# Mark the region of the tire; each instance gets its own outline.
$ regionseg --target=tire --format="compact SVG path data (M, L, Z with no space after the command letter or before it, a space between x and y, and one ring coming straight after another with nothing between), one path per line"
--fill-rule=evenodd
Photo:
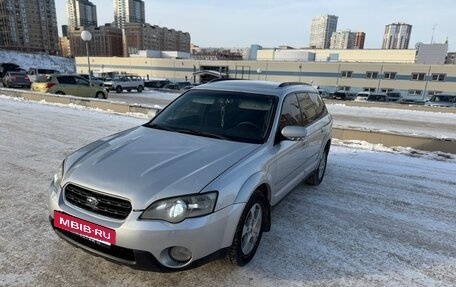
M106 98L104 93L102 92L97 92L95 96L95 98L101 99L105 99Z
M138 86L137 91L139 93L141 93L143 90L143 86L139 85L141 86Z
M115 90L116 90L116 93L122 93L123 90L121 86L117 86Z
M131 92L131 89L127 89L127 92Z
M232 246L230 247L227 255L228 259L233 265L242 266L246 265L254 256L259 245L267 218L268 210L269 206L265 197L261 192L256 191L250 198L245 207L240 218L234 237ZM253 240L253 242L249 241Z
M55 94L60 95L65 95L65 93L61 91L57 91L56 93L55 91Z
M326 169L327 163L328 151L325 147L325 149L321 158L318 166L314 172L312 174L306 181L307 184L315 186L319 185L322 181L324 177Z

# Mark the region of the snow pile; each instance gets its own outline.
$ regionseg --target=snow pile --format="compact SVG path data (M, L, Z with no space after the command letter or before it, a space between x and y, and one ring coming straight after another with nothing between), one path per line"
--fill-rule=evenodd
M13 63L19 65L23 69L27 71L31 68L37 68L54 69L59 71L62 73L75 73L76 69L74 59L71 59L62 57L43 54L34 54L24 53L16 51L12 51L0 50L0 63Z
M355 140L345 140L333 139L332 142L335 145L365 150L379 151L382 152L397 153L414 157L418 157L425 158L433 160L448 161L456 163L456 157L454 154L446 153L438 151L435 152L418 150L410 147L400 147L402 146L387 147L381 144L375 144L369 143L365 141Z

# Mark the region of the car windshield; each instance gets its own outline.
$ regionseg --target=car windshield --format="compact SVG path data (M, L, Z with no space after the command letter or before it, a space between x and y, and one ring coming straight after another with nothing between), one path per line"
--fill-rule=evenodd
M174 101L145 126L153 128L208 137L212 137L221 139L228 140L252 143L264 143L268 136L271 128L277 102L277 97L267 95L263 95L235 92L203 90L190 90Z

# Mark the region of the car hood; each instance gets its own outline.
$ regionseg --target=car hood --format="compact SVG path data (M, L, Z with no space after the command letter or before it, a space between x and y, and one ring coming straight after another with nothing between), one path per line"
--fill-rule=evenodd
M93 143L77 152L65 161L65 172L62 184L71 183L97 191L125 198L131 201L133 209L143 209L158 199L199 192L218 176L260 146L260 145L222 140L159 130L145 127L138 127L104 140Z

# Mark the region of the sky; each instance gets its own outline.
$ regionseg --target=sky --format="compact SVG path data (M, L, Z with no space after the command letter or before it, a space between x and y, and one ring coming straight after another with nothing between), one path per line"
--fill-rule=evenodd
M385 25L397 22L404 22L413 26L409 48L413 48L417 42L430 43L432 38L434 43L443 43L448 36L449 51L456 51L456 36L454 30L456 19L454 15L454 0L440 0L436 1L424 0L385 0L381 1L363 0L321 0L316 2L307 0L232 0L228 1L204 0L193 1L185 0L145 0L146 22L152 24L175 29L190 33L192 43L204 47L248 47L252 44L258 44L264 47L277 47L281 45L285 45L297 48L308 46L312 18L327 14L339 16L337 30L347 30L366 32L365 48L381 48L382 41ZM90 0L97 6L98 25L113 22L112 0ZM67 23L65 6L66 0L56 0L57 15L59 27Z

